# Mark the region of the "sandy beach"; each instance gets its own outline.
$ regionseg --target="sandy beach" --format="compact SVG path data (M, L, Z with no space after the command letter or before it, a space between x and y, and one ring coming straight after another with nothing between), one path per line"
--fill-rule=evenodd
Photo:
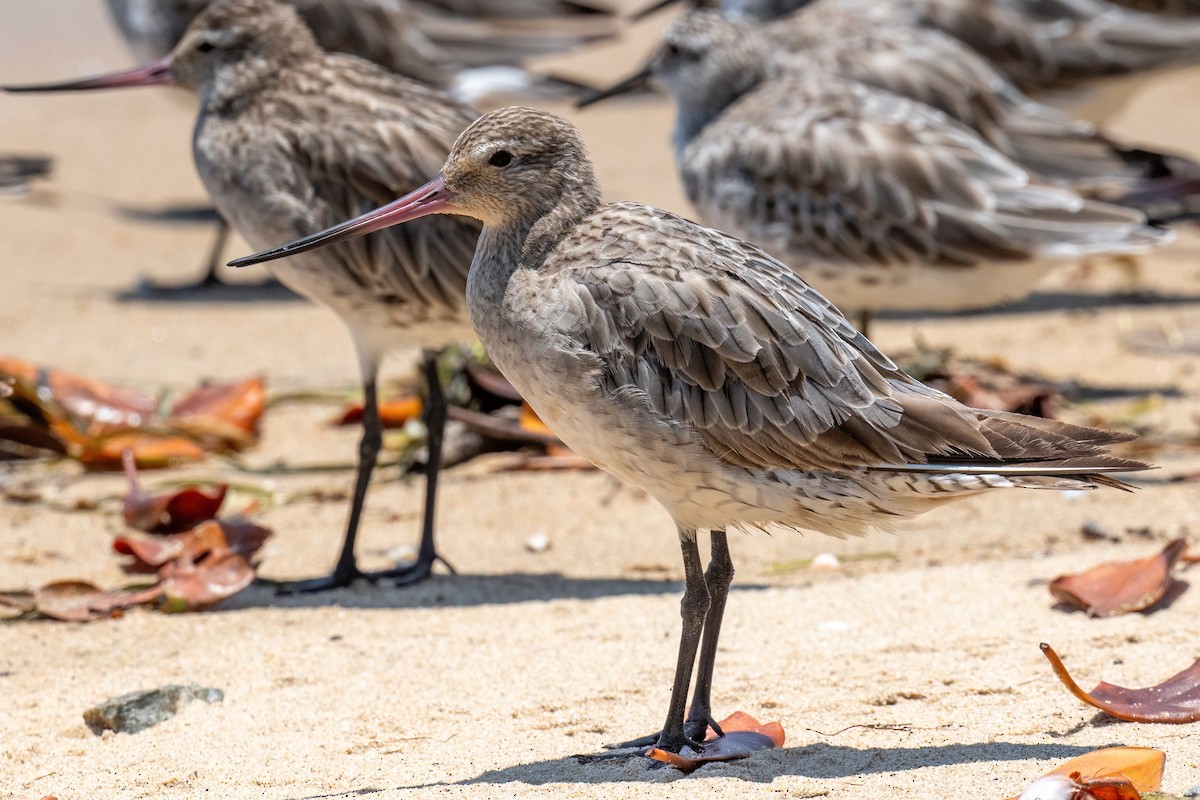
M1141 260L1139 296L1111 295L1128 277L1113 265L1063 266L1029 302L986 314L883 318L871 338L893 354L920 342L1062 381L1134 391L1131 396L1067 406L1067 420L1130 421L1164 444L1144 455L1162 468L1136 477L1137 492L995 492L907 523L901 532L844 541L816 535L735 535L731 542L737 570L717 665L714 699L718 717L738 709L785 726L785 747L685 775L641 759L583 765L571 756L655 730L665 712L678 636L682 570L671 520L652 499L597 472L508 472L505 454L484 457L444 473L438 523L441 550L457 570L408 589L362 585L316 597L280 598L256 585L209 612L175 615L143 610L84 625L35 620L0 623L0 798L31 798L482 798L1011 797L1052 766L1095 748L1117 744L1156 747L1167 752L1165 789L1179 794L1200 784L1200 727L1111 722L1066 694L1037 647L1050 642L1085 689L1102 680L1131 687L1154 685L1200 658L1200 588L1193 585L1166 608L1103 620L1056 608L1046 582L1105 560L1147 556L1178 535L1200 546L1200 482L1170 480L1199 469L1200 397L1200 353L1176 346L1200 329L1200 236L1184 231L1172 248ZM278 291L224 290L186 302L149 300L131 291L141 276L180 280L198 273L212 234L205 224L146 224L134 212L205 200L189 156L192 100L182 92L156 89L47 97L0 95L0 152L52 154L56 172L25 197L0 197L0 353L154 392L262 373L273 395L307 389L351 398L358 378L350 339L334 314ZM329 426L338 404L286 403L267 410L260 445L242 456L246 471L217 460L143 476L150 487L188 478L233 482L233 505L268 496L254 518L276 532L263 551L260 574L276 580L320 574L332 564L343 530L358 430ZM116 587L126 581L109 546L121 523L123 477L0 461L0 486L36 486L36 503L0 499L0 591L74 577ZM0 82L22 83L89 74L132 65L99 0L8 0L0 11ZM651 98L578 112L555 106L580 124L609 199L638 199L688 214L669 151L670 105ZM1079 106L1117 136L1200 158L1200 68L1165 72ZM368 567L408 557L419 533L421 482L380 469L369 497L360 550ZM176 717L143 733L94 735L83 723L83 710L125 692L190 681L224 691L222 703L188 705ZM633 68L665 21L656 19L621 42L546 61L545 67L604 83ZM416 349L390 361L391 377L412 371ZM807 561L822 552L839 556L840 569L815 569ZM1110 541L1084 540L1087 521L1112 534ZM331 463L347 468L320 472L272 469ZM322 489L326 498L289 500L306 489ZM535 535L550 541L541 553L527 547ZM249 252L236 240L227 255Z

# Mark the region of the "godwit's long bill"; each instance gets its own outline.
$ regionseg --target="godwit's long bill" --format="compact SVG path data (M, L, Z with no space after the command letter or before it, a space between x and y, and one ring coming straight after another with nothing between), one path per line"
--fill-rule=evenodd
M173 83L198 93L201 105L192 143L198 172L221 213L252 243L261 246L308 234L411 190L446 157L453 140L478 114L445 94L354 57L323 52L292 7L273 0L217 0L198 15L170 55L144 67L104 77L17 89L23 91L95 89ZM364 414L356 483L341 554L331 576L293 585L298 590L316 590L346 585L361 576L353 550L368 486L382 444L375 383L384 354L401 345L439 346L469 335L464 302L466 276L480 228L470 220L440 218L281 264L274 272L288 287L338 313L353 335L363 376ZM366 576L408 582L425 578L438 558L434 540L436 481L446 412L433 350L426 349L423 368L429 394L425 410L429 454L422 538L416 563Z
M1124 485L1109 473L1148 467L1107 453L1109 445L1132 438L1124 434L968 407L904 374L795 272L754 245L655 208L634 203L604 203L583 143L571 123L541 110L508 107L483 116L460 135L438 177L390 205L296 242L232 262L237 267L298 254L432 214L462 214L485 224L466 285L471 321L497 365L561 439L600 467L648 492L668 509L676 523L686 578L681 642L666 722L654 740L664 750L696 748L712 720L710 691L721 618L733 570L726 529L793 528L851 536L980 492L1000 488L1081 489ZM699 530L710 530L712 558L705 572L696 542ZM699 669L690 714L685 702L699 648Z

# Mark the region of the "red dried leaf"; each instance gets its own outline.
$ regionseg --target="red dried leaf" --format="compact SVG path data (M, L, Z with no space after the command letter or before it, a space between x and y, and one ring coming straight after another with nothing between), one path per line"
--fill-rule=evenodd
M1200 659L1183 671L1157 685L1142 689L1132 689L1101 682L1090 693L1084 692L1072 678L1056 652L1044 642L1040 647L1050 663L1056 675L1073 695L1083 702L1099 709L1119 719L1136 722L1152 722L1177 724L1200 721Z
M205 384L175 403L168 417L169 421L179 424L199 418L219 421L233 427L246 434L255 433L266 403L265 383L261 377L253 377L240 382Z
M417 396L410 396L394 400L379 403L379 411L382 427L387 429L403 427L409 421L420 416L422 412L422 402ZM343 426L361 424L364 411L363 405L359 403L346 406L340 416L333 420L333 424Z
M503 375L494 369L467 361L464 366L465 371L472 384L484 392L500 400L512 403L519 403L523 401L519 393Z
M130 486L123 502L123 516L126 524L136 529L156 533L175 533L191 529L200 522L215 518L226 495L227 485L221 484L211 494L194 488L185 488L173 493L153 495L142 489L138 481L134 455L128 450L123 457L124 467Z
M743 759L760 750L780 748L784 743L785 736L782 726L777 722L762 724L743 712L737 711L719 723L725 735L720 737L710 728L700 753L694 756L675 754L653 747L645 753L648 757L661 761L686 772L692 771L706 763Z
M183 551L185 535L173 535L152 537L133 534L129 534L115 538L112 550L123 555L130 555L134 557L133 561L122 564L122 570L128 574L153 574L164 564L176 557Z
M1099 565L1083 573L1059 576L1050 583L1049 590L1056 599L1068 605L1085 610L1092 617L1104 617L1146 609L1160 600L1174 582L1170 572L1188 544L1181 538L1169 543L1160 553L1148 558L1125 562L1110 562Z

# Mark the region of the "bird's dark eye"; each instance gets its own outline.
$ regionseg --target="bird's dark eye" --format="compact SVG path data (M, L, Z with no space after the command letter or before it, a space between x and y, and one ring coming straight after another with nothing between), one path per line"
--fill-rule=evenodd
M489 162L492 166L501 167L505 167L512 161L513 157L511 153L505 150L498 150L490 157Z
M209 41L202 41L196 46L197 51L203 53L207 53L212 51L215 49L215 45Z
M670 57L675 58L681 55L681 51L678 45L672 43L667 45L666 50L666 54Z

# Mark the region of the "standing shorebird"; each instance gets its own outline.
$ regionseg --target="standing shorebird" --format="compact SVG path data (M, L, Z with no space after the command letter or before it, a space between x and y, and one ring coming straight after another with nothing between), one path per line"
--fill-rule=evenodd
M1109 455L1106 446L1132 437L1055 421L970 408L904 374L794 271L753 245L650 206L604 202L579 133L562 118L531 108L504 108L481 117L458 138L438 178L399 200L326 231L232 263L239 266L301 253L432 214L463 214L485 224L466 285L470 320L499 368L564 442L611 474L643 489L664 505L676 522L685 570L682 637L666 723L654 741L667 752L697 747L712 719L710 693L721 619L733 571L725 530L779 527L851 536L993 488L1087 489L1102 485L1126 488L1108 473L1145 469L1147 465ZM696 540L699 530L710 531L712 556L705 572ZM698 648L701 654L690 714L684 712Z
M455 138L478 114L442 93L351 56L323 52L293 8L275 0L217 0L201 13L169 56L146 66L119 74L38 87L19 87L20 91L74 90L173 83L199 93L200 110L194 133L194 156L201 178L219 210L250 242L261 246L310 233L412 189L445 158ZM382 445L375 379L386 351L403 344L439 345L470 334L463 302L466 278L480 226L464 219L438 219L279 265L274 274L290 289L337 312L351 330L363 375L364 427L351 512L341 553L331 576L294 585L300 591L345 586L364 574L357 568L354 547L369 481ZM433 350L425 350L423 369L429 395L425 411L429 454L422 538L417 563L368 576L407 582L425 578L438 556L433 542L436 482L446 410Z
M753 242L800 270L841 309L863 313L863 323L876 310L960 310L985 307L1023 298L1059 260L1089 255L1143 252L1170 239L1170 233L1146 226L1142 212L1083 198L1073 190L1042 180L939 110L820 69L772 74L765 47L751 28L725 20L714 12L697 11L679 20L668 30L649 67L674 95L678 107L673 146L686 193L703 221Z
M721 7L728 13L760 21L779 19L806 8L824 7L886 27L907 27L939 29L963 41L1025 87L1046 87L1099 76L1134 72L1200 59L1200 20L1170 19L1129 9L1105 0L1071 0L1049 3L1039 0L722 0Z
M565 49L614 35L610 17L601 13L586 13L590 7L554 0L480 3L472 0L287 0L300 14L324 50L355 55L401 75L445 90L456 89L463 95L479 93L498 82L511 89L530 82L529 76L512 68L521 58ZM163 58L180 41L192 20L214 0L107 0L111 16L132 49L145 61ZM177 285L144 284L156 293L222 286L218 272L229 229L222 219L200 279ZM466 73L472 67L509 67L502 75ZM474 12L468 19L455 16Z

